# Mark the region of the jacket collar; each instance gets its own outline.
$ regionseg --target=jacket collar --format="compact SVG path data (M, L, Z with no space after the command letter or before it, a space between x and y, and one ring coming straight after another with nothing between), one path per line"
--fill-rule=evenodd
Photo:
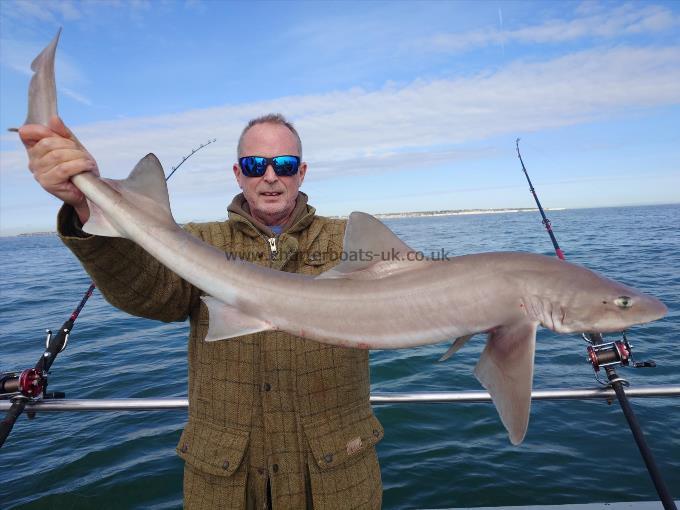
M251 237L264 234L268 237L276 237L270 228L260 222L251 215L249 205L242 193L235 196L228 208L228 216L230 221L240 230L245 234ZM315 208L307 204L308 196L302 192L298 192L295 208L288 221L283 227L282 233L287 233L292 234L303 230L309 226L313 220L315 213Z

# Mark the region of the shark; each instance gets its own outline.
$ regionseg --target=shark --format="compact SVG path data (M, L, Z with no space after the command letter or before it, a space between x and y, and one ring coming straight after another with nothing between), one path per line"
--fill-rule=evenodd
M125 180L104 179L86 171L71 178L87 198L91 216L82 229L93 235L126 238L136 243L170 269L200 289L209 312L209 330L206 341L224 340L261 331L280 330L299 337L350 348L371 349L408 348L455 339L443 358L448 358L479 332L487 335L487 341L473 373L489 392L512 444L522 443L529 423L537 327L542 326L558 333L612 333L662 318L668 310L658 299L572 263L537 254L516 252L484 253L452 257L447 260L430 260L421 256L372 215L354 211L349 217L344 240L343 262L317 277L282 272L233 258L184 231L173 218L162 165L154 154L144 156ZM59 33L33 62L26 124L46 124L57 111L54 60Z

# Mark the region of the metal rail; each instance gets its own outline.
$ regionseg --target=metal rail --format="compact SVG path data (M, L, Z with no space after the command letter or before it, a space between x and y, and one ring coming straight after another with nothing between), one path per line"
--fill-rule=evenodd
M53 399L27 403L26 410L33 412L98 411L138 411L161 410L186 410L188 406L188 398L122 398L118 399ZM491 398L488 392L480 391L466 391L462 392L427 392L405 393L375 393L370 396L371 403L377 405L401 403L491 403ZM560 389L536 390L532 392L532 400L582 400L603 399L613 401L617 398L614 390L603 388L586 388L584 389ZM627 397L680 397L680 385L669 385L665 386L651 386L626 390ZM11 401L0 401L0 411L10 409Z

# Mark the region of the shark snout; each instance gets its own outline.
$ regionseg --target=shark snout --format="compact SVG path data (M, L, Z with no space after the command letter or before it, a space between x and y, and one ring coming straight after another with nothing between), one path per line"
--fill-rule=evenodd
M643 322L649 322L663 318L667 314L668 310L665 304L658 299L652 296L644 296L646 302L645 305L645 311L648 318Z
M659 319L665 316L667 312L667 307L657 298L636 292L623 295L611 300L610 304L604 306L608 309L608 313L603 314L602 318L599 322L597 330L602 333L621 331L631 326L651 322Z
M553 322L551 329L561 333L587 332L592 333L613 333L625 330L632 326L650 322L663 318L667 313L667 308L659 299L628 288L623 292L619 288L616 293L611 293L607 296L601 295L599 299L578 301L572 300L579 306L563 307L566 312L562 317L562 321Z

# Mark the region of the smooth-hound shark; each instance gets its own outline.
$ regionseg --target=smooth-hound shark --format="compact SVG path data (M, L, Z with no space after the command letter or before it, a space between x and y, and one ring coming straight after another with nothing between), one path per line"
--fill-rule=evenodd
M88 199L91 215L83 230L96 235L127 238L135 242L174 272L203 291L210 318L208 342L268 330L282 330L294 335L340 346L367 349L402 349L457 338L444 357L450 356L476 333L486 333L488 338L474 373L491 395L512 443L519 444L525 436L530 410L536 331L539 324L558 333L587 332L613 332L661 318L667 311L661 301L574 264L536 254L508 252L470 255L441 260L412 260L414 251L371 215L357 212L350 214L343 246L350 259L316 278L264 268L241 260L229 260L225 253L197 239L178 226L172 217L163 169L153 153L142 158L126 180L104 180L87 171L71 178ZM31 65L35 72L29 88L29 110L25 124L46 124L57 113L54 58L59 33ZM353 260L359 254L393 254L387 259Z

